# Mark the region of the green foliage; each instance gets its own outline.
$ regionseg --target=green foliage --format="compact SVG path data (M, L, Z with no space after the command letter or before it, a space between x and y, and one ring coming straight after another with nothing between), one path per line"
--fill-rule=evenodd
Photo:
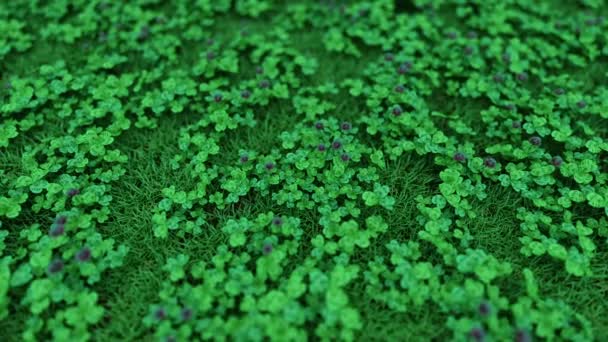
M218 340L275 341L405 339L466 341L481 333L483 341L508 341L523 333L540 340L608 340L605 301L602 295L608 233L608 91L606 3L601 1L556 2L406 1L290 2L239 0L166 2L151 0L125 2L56 0L28 3L7 1L0 4L0 61L3 66L0 85L0 333L10 341L158 340L163 341Z

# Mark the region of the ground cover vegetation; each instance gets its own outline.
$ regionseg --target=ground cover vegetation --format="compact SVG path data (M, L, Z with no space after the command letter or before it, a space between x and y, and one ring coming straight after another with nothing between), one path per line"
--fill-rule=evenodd
M557 1L509 0L320 1L210 0L179 1L19 0L0 3L0 341L335 341L608 341L608 3L600 0Z

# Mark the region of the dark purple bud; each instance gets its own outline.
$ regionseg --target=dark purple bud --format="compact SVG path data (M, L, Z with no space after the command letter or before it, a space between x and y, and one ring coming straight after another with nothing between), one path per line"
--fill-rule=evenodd
M541 145L541 138L537 136L534 136L530 138L529 141L532 145L539 146Z
M265 168L268 170L270 170L274 169L275 165L273 162L268 162L265 164Z
M224 97L220 94L218 93L214 95L213 98L215 102L221 102L223 98Z
M457 33L452 31L450 32L449 32L445 35L450 39L456 39L457 37Z
M263 89L269 88L270 86L270 81L269 81L265 79L266 80L262 80L259 84L259 87Z
M518 129L521 128L522 125L520 121L513 121L512 126L512 128Z
M266 255L270 254L272 252L273 248L272 244L268 243L265 243L263 247L263 254Z
M250 97L251 93L249 90L243 90L241 93L242 98L246 99Z
M502 83L504 81L504 77L502 75L498 74L495 74L493 78L496 83Z
M183 308L181 311L181 318L184 320L188 320L193 317L193 313L192 309L188 308Z
M560 167L563 163L563 159L561 157L557 156L554 156L551 161L552 165L556 167Z
M515 105L514 105L510 103L505 105L505 109L509 110L513 110L515 109Z
M168 342L177 342L177 340L175 336L169 336L167 337L166 337L165 341Z
M316 122L315 124L315 128L319 130L323 129L324 127L323 123L321 122Z
M340 141L337 140L332 143L332 148L335 149L339 149L342 145Z
M79 194L81 192L77 189L73 188L67 191L67 196L72 197Z
M391 53L386 53L384 57L385 61L386 61L390 62L394 60L394 55Z
M409 65L406 63L402 63L397 70L399 74L404 74L410 71L410 65Z
M502 57L503 62L508 63L509 63L511 59L509 54L505 52L506 53L503 53L501 57Z
M464 49L465 56L466 55L470 55L472 54L474 50L473 47L469 46L466 46Z
M322 152L326 150L326 146L323 144L319 144L317 149Z
M494 158L490 157L486 157L484 160L484 165L489 168L494 168L496 165L496 160Z
M404 88L402 85L398 85L395 87L395 91L398 93L403 93L405 89Z
M340 127L341 127L342 130L347 131L351 129L352 127L350 123L348 122L343 122Z
M249 36L250 32L249 34L249 31L245 30L242 30L241 33L242 36L245 37Z
M163 308L159 308L155 311L154 316L157 320L162 320L166 318L166 312Z
M55 221L56 224L60 225L64 225L67 221L67 217L62 215L63 216L58 216Z
M249 157L246 155L242 155L240 158L240 162L243 163L245 163L249 161Z
M523 82L528 80L528 77L527 73L523 72L517 74L517 78L518 80Z
M466 160L466 156L461 152L458 152L454 154L453 159L458 162L464 162Z
M213 38L209 38L206 43L209 47L215 44L215 40Z
M144 40L148 38L150 34L150 29L148 26L144 26L139 33L137 38L138 38L139 41Z
M348 154L344 153L341 155L341 159L342 161L346 161L350 160L350 158Z
M215 52L211 51L206 54L207 61L208 60L213 60L216 56Z
M577 104L578 107L581 108L581 109L586 107L586 102L582 100L580 101L578 101Z
M91 257L91 251L89 248L85 247L84 246L76 255L76 260L83 262L89 261Z
M530 334L526 331L522 329L518 329L516 332L515 338L515 342L531 342L532 340Z
M51 262L48 267L48 272L52 274L54 274L62 271L64 267L64 264L62 260L56 259Z
M474 31L470 31L467 33L467 37L470 39L473 39L477 38L477 33Z
M479 306L478 310L480 315L486 317L484 316L488 316L490 313L491 308L489 303L487 302L482 302Z
M485 333L483 329L481 328L473 328L470 332L470 336L476 341L483 341L485 336Z
M263 72L263 68L260 66L256 67L256 70L255 70L257 74L262 74Z
M398 116L402 114L402 108L398 105L393 108L392 112L394 116Z
M282 225L283 221L282 218L277 216L278 217L273 218L273 219L272 223L276 226L278 226Z
M57 237L63 234L64 234L65 229L63 224L59 224L55 225L50 229L49 234L52 237Z
M554 90L554 94L558 96L564 94L564 92L565 92L563 88L558 88Z

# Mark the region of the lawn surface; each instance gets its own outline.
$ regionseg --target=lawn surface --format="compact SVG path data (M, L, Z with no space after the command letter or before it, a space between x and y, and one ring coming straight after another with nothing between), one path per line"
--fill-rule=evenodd
M608 7L605 1L454 1L272 1L268 0L120 1L1 1L0 6L0 341L195 341L199 340L256 341L350 340L363 341L608 341L608 70Z

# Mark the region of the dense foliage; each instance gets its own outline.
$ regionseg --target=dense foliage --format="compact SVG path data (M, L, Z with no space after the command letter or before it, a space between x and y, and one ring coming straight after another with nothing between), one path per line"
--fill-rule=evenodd
M323 340L586 341L608 339L608 263L608 5L602 0L554 1L511 0L317 1L226 0L168 1L22 0L0 2L0 341L160 340L283 341Z

